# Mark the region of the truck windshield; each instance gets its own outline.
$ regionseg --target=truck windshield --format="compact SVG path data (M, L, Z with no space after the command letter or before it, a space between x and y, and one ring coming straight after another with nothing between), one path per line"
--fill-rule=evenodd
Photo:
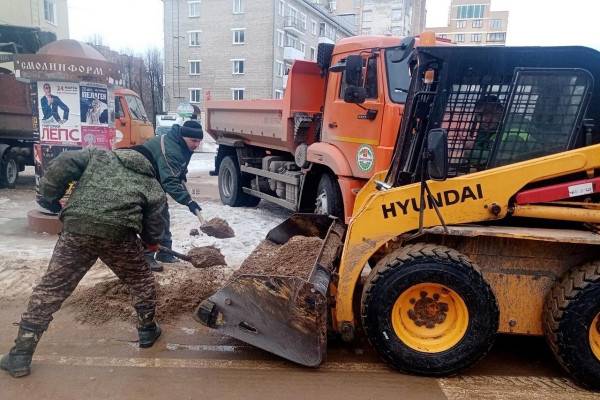
M396 103L405 103L407 96L411 80L410 76L408 63L411 58L410 56L401 61L398 61L398 53L404 51L398 48L393 48L386 50L385 55L386 66L389 91L390 91L390 99Z
M147 122L148 120L144 107L140 99L136 96L130 95L126 95L125 97L133 119L139 120Z

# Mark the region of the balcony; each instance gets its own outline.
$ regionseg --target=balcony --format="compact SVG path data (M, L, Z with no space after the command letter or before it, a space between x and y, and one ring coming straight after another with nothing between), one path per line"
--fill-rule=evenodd
M286 46L288 47L284 47L284 54L283 56L285 61L304 60L305 58L305 54L301 51L293 47Z
M290 31L294 31L299 34L302 34L306 32L306 21L302 21L299 17L288 16L284 18L284 22L283 24L284 30Z

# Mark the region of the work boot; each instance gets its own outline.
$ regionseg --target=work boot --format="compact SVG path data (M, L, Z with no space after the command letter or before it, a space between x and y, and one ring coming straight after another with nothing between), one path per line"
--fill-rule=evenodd
M4 355L0 361L0 369L7 371L13 378L23 377L30 374L30 367L33 355L37 345L44 330L37 326L31 325L21 322L17 337L15 340L15 344L8 354Z
M152 253L148 253L144 255L146 261L149 266L151 271L154 272L161 272L164 270L163 266L156 261L154 255L156 254Z
M172 255L162 251L159 251L156 256L156 261L164 263L174 263L178 262L177 258L176 258Z
M149 311L145 312L141 311L143 312L138 312L138 324L137 328L139 337L139 348L147 348L152 347L155 342L157 341L161 334L161 330L159 326L154 319L154 311Z

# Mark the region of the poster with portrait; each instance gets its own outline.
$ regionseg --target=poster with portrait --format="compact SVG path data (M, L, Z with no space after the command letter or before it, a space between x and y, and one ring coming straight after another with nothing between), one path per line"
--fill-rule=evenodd
M82 147L85 148L93 147L105 150L111 150L113 146L114 138L114 129L110 128L107 126L82 126Z
M81 146L81 133L79 84L70 82L44 81L38 81L37 86L38 94L40 133L40 140L41 144L68 146Z
M106 86L89 84L80 84L80 108L81 112L80 121L82 125L92 125L96 126L101 125L108 125L109 121L108 96L108 91Z

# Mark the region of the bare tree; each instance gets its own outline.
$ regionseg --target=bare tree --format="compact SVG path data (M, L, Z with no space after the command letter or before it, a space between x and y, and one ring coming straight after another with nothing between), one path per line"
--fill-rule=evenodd
M146 71L145 77L148 81L151 110L150 110L153 123L155 123L155 116L160 113L164 112L163 107L163 100L164 96L163 89L163 63L162 54L160 50L156 48L152 48L147 50L144 56L144 60Z

